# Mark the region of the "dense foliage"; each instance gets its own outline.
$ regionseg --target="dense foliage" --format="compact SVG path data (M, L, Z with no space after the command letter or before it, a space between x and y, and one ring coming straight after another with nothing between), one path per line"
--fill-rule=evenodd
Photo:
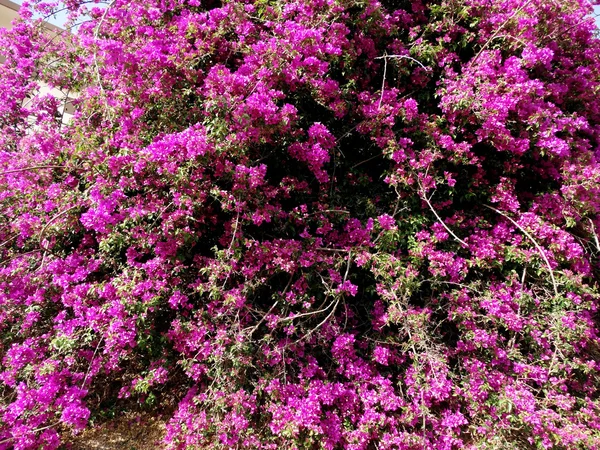
M51 34L30 16L34 8L48 15L60 5L24 3L24 20L0 34L0 93L0 449L56 449L64 437L122 412L139 408L169 415L164 447L172 449L254 448L271 449L600 449L600 348L598 307L600 300L600 45L586 0L134 0L115 0L104 6L71 0L66 2L78 31ZM66 124L59 100L39 88L43 83L75 97L75 117Z

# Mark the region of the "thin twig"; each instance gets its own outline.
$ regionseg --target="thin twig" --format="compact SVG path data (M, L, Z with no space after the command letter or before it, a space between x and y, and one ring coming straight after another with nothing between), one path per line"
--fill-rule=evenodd
M278 304L280 300L277 300L270 308L267 312L268 313L264 314L257 324L251 328L249 333L248 335L250 338L253 334L259 327ZM290 277L290 278L282 293L282 297L286 293L289 288L294 277L294 272Z
M427 71L427 67L422 64L421 62L414 58L406 55L390 55L384 54L386 55L379 57L374 58L377 59L384 59L384 70L382 84L380 100L378 105L378 109L380 109L383 100L385 85L387 70L387 62L388 58L408 59L415 62L420 65L423 69Z
M230 255L237 233L239 222L240 214L240 210L238 209L235 223L233 229L233 233L231 241L227 250L227 255Z
M326 212L333 213L349 214L349 211L345 210L331 209L326 209L328 210L324 210L316 211L311 213L305 214L305 217L311 216L312 215L326 213Z
M387 69L387 57L384 57L384 71L382 81L381 94L378 106L378 109L380 109L383 100L385 85Z
M23 253L17 254L5 260L0 261L0 265L4 265L14 260L31 254L40 252L43 249L36 249Z
M97 78L97 82L103 95L104 102L106 107L109 118L112 118L112 114L109 107L105 91L101 80L97 57L98 37L101 26L105 20L108 12L112 6L115 0L112 0L108 5L103 14L101 18L95 28L94 33L95 44L94 49L93 56L95 72Z
M36 166L33 166L16 169L10 170L4 172L0 172L0 175L3 175L25 171L41 169L48 168L66 168L66 166L56 165L40 165Z
M339 249L327 248L323 247L319 247L315 249L321 251L337 252L338 253L347 253L348 251L349 250Z
M382 152L380 153L375 155L354 165L350 168L351 170L361 165L379 157L383 156L384 153Z
M317 311L306 313L293 317L292 319L295 318L308 315L312 315L323 312L327 310L333 305L333 307L329 313L324 319L301 338L294 342L297 343L308 338L334 315L341 300L344 296L344 294L338 294L334 302L333 301L324 309ZM349 251L347 262L346 271L344 275L343 280L345 282L348 276L351 264L352 258L351 252Z
M34 433L48 429L60 424L60 420L55 422L49 425L32 430L31 433ZM7 443L17 438L15 437L10 437L0 441L0 445Z
M501 34L503 35L498 35L493 38L494 39L506 38L510 38L515 40L524 46L527 46L527 43L523 40L520 38L516 36L505 34Z
M344 283L346 281L348 276L351 264L352 258L352 254L350 250L348 253L347 261L347 265L346 270L343 280Z
M430 201L426 196L424 190L422 193L422 199L426 202L430 209L433 213L440 224L445 228L447 232L451 235L460 243L465 247L468 247L468 244L463 240L458 237L444 222L433 207Z
M105 337L101 337L96 347L89 365L81 385L81 388L85 388L84 387L92 367L93 362L95 358L99 348L104 338Z
M509 216L495 208L488 205L482 205L492 210L501 215L510 221L514 225L533 243L544 260L549 270L555 294L557 296L559 295L556 281L554 276L554 272L547 257L544 252L542 248L535 240L525 229Z
M10 238L1 243L0 242L0 247L2 247L7 244L15 240L19 235L18 233L17 233Z
M238 227L240 215L240 209L238 208L235 224L234 223L232 238L226 253L227 257L230 257L232 248L235 240L236 238ZM231 274L231 269L227 274L222 286L221 289L224 289L227 282Z
M595 20L600 16L600 14L596 13L589 16L587 15L583 17L583 19L567 28L563 30L556 30L541 41L541 45L545 45L548 42L554 40L563 34L578 26L591 18Z
M302 317L310 316L322 313L330 309L331 307L335 302L333 300L327 307L316 311L311 311L304 313L299 314L289 317L282 318L278 319L278 322L281 322L293 320Z
M494 33L487 41L478 52L475 57L472 61L472 64L475 63L481 54L496 37L508 23L512 18L522 10L529 4L531 0L526 1L509 16L500 26Z
M40 232L38 236L38 241L41 248L46 251L49 251L49 249L45 248L42 244L43 237L45 232L47 229L54 221L62 216L67 213L75 209L79 208L79 204L69 208L61 212L50 219L44 226Z
M328 321L335 312L339 303L339 301L341 296L336 300L330 313L315 327L308 332L302 337L294 342L294 344L306 339L309 337L317 330L327 321Z
M279 301L278 299L263 316L256 325L251 328L248 334L250 338L253 334L259 327L264 321L266 318L273 310L277 305L278 305Z
M596 232L594 223L592 219L590 218L588 218L589 224L590 222L592 232L595 242L597 250L600 252L600 244L598 236Z
M428 70L427 66L423 65L421 62L414 58L407 55L385 55L383 56L374 58L377 59L397 58L402 59L408 59L415 62L420 65L423 69Z

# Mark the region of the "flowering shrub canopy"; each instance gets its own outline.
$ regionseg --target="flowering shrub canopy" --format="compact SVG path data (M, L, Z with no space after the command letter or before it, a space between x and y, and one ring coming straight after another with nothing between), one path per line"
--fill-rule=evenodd
M50 14L58 4L25 2L22 21L0 35L0 128L0 449L58 449L62 438L126 409L144 408L169 415L164 446L170 449L583 449L600 448L599 234L600 225L600 46L587 0L133 0L114 0L107 6L72 0L65 2L78 32L49 35L32 11ZM44 83L75 97L75 116L65 124L58 99L38 89Z

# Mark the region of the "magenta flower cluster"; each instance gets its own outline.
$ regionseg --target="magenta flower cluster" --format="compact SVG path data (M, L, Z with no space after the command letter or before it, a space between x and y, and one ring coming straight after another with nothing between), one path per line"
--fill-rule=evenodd
M166 418L166 434L157 448L178 449L532 449L600 449L600 43L588 0L143 0L42 2L24 1L21 20L0 33L0 307L0 450L58 449L69 436L122 413L146 411ZM70 30L48 30L37 17L64 7L69 11ZM75 114L69 119L60 96L68 96Z

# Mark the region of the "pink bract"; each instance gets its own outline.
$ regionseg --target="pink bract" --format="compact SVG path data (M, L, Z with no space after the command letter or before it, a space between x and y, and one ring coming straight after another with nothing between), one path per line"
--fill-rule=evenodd
M58 449L63 438L116 414L144 410L168 418L164 449L500 449L600 449L600 379L599 304L600 258L600 43L588 0L505 0L364 0L113 0L110 5L73 0L60 4L24 1L21 20L0 34L0 218L0 449ZM48 31L32 12L47 14L65 6L73 31ZM69 120L59 99L42 86L71 97L74 114Z

